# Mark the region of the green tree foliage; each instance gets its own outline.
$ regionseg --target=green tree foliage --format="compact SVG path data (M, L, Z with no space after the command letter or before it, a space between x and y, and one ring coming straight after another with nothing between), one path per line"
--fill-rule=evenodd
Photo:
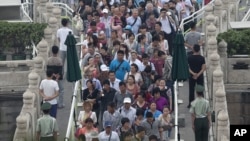
M16 23L0 22L0 48L2 48L2 52L5 49L10 48L14 48L12 49L16 52L14 53L23 53L25 49L25 47L30 46L32 45L32 41L37 45L43 37L44 35L44 29L46 28L47 24L43 23Z
M217 41L220 42L223 38L228 45L228 55L240 54L249 55L250 55L250 29L234 30L230 29L232 30L228 30L227 32L221 33L217 36Z

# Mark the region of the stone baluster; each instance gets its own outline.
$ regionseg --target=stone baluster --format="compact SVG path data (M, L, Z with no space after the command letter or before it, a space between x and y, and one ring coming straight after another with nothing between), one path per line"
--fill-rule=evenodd
M44 38L47 42L48 44L48 55L51 56L52 55L51 48L53 46L52 37L52 29L47 26L47 27L44 31Z
M229 119L227 109L225 109L221 110L218 114L218 118L217 133L217 141L221 140L221 137L224 135L226 138L227 140L229 137L229 130L230 132L229 125Z
M215 36L211 36L208 41L207 54L208 59L210 62L210 58L213 53L217 53L217 40ZM208 63L209 65L209 62Z
M213 103L215 106L216 99L215 94L218 89L223 87L224 89L223 78L223 72L222 72L220 67L218 67L213 73L212 79L213 77L212 83L212 87L211 91L212 90Z
M24 141L28 140L26 139L27 133L26 135L27 131L26 129L28 117L26 115L22 114L20 114L16 119L16 126L17 126L15 135L14 140L17 141Z
M39 89L39 85L40 77L38 73L37 74L35 70L32 70L30 74L28 75L29 83L28 89L35 95L35 100L34 104L36 108L37 113L37 117L41 116L39 115L40 113L40 103L41 99L40 101Z
M213 23L210 23L209 26L206 27L206 33L205 37L206 35L205 41L205 45L208 46L208 42L211 37L216 37L216 28ZM211 54L206 54L206 56L209 56ZM206 53L208 53L207 50Z
M45 64L47 64L48 54L48 42L47 44L46 40L42 39L38 44L37 46L38 48L38 55L36 55L42 57L45 62Z
M57 45L57 40L56 36L57 28L57 19L54 17L50 17L49 20L48 25L49 23L49 28L51 28L52 32L52 43L53 45Z
M202 24L202 31L204 31L206 35L206 25L207 27L210 23L210 21L207 21L207 17L208 15L212 15L213 13L213 6L210 4L208 4L205 8L205 12L203 18L203 23L205 24Z
M46 5L46 14L47 20L48 22L49 18L53 16L52 11L54 6L53 5L51 2L47 2Z
M229 141L229 139L224 135L222 135L220 140L218 141Z
M221 0L215 0L214 5L214 14L216 17L216 22L215 26L217 27L219 34L222 30L222 26L226 26L224 25L222 25L222 4Z
M34 58L34 71L40 75L41 79L43 79L45 75L44 74L44 66L45 64L43 58L39 56L38 56Z
M209 91L210 97L214 98L212 99L215 100L214 96L215 92L214 90L213 92L214 88L214 84L215 86L217 85L213 83L215 82L214 77L214 71L217 70L215 69L219 67L220 58L218 54L217 53L213 53L210 58L210 63L208 69L208 81ZM213 100L213 104L214 102Z
M223 39L218 45L218 52L220 56L221 60L220 58L220 62L224 76L224 82L226 83L228 82L227 77L228 62L227 49L227 44Z
M33 18L34 22L39 22L39 13L38 8L40 4L40 0L34 0L33 9Z
M33 107L34 106L33 102L34 94L28 89L24 92L23 97L23 105L22 112L26 111L24 112L30 112L30 111Z
M61 9L59 8L54 8L53 11L52 11L54 16L57 20L57 29L60 28L61 24Z
M44 15L46 12L46 6L47 0L40 0L39 11L40 9L39 13L42 18L41 19L42 24L43 23L47 21L43 21L47 19L44 19Z

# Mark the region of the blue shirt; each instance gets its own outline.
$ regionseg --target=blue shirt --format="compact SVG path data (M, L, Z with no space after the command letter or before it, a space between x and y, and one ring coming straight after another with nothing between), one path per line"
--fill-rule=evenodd
M141 25L142 24L141 19L138 15L137 20L132 16L131 16L127 18L127 24L132 26L132 33L133 31L134 35L137 35L139 28Z
M116 78L120 79L122 82L124 79L124 77L127 71L128 73L130 70L130 66L128 62L127 61L123 61L121 65L119 64L121 63L117 58L115 61L114 59L111 63L110 68L111 71L115 71ZM119 65L119 69L118 67Z
M153 113L154 118L157 119L158 119L158 117L163 113L161 111L157 110ZM144 114L144 118L146 118L146 113L149 112L150 112L150 110L146 110Z

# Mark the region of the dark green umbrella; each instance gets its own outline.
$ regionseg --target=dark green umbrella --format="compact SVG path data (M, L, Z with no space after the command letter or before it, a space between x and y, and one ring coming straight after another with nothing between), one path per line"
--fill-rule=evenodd
M187 57L184 44L184 38L181 32L178 32L173 42L174 48L173 56L172 67L172 80L175 81L184 81L188 79L189 75L189 71Z
M64 44L67 46L67 80L70 82L74 82L81 79L82 78L81 76L81 72L78 59L77 55L76 46L76 41L74 37L70 31L66 39Z

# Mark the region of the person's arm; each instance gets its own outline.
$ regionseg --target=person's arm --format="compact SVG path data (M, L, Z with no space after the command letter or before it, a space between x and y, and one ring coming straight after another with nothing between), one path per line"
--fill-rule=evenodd
M197 77L198 77L203 74L203 73L206 69L206 65L204 64L203 63L202 68L198 74L197 73Z
M39 93L45 100L47 97L44 93L43 89L40 89Z
M54 132L53 130L54 141L57 141L57 139L58 133L57 135L58 131L58 125L56 119L52 119L54 120Z
M192 126L193 130L195 130L194 119L195 121L195 114L193 113L191 114Z
M193 76L197 75L197 73L193 72L189 66L189 71Z
M40 131L37 132L36 141L40 141Z

